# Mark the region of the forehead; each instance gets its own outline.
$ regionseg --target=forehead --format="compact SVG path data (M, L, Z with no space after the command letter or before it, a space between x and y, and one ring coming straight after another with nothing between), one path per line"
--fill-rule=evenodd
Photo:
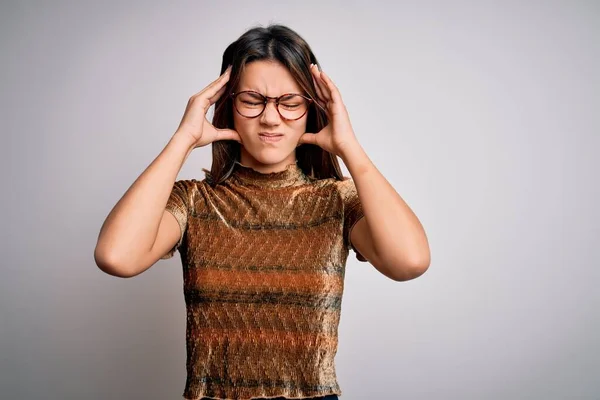
M284 93L302 93L301 87L294 78L290 71L279 62L273 61L260 60L246 64L245 69L241 74L238 86L238 91L249 90L254 90L264 95L271 96L278 96Z

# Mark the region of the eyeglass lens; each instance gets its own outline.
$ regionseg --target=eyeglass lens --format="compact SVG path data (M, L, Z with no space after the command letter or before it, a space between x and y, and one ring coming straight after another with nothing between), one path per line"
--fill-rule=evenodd
M256 117L262 113L266 105L266 98L258 93L248 92L241 92L235 96L235 105L237 110L245 117ZM308 101L302 96L295 94L291 94L283 97L279 100L278 109L281 115L285 118L290 119L294 119L298 118L304 114L308 106Z

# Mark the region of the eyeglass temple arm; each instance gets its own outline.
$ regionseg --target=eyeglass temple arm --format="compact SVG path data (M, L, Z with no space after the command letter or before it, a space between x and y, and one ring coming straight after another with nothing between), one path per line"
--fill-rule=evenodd
M315 103L318 107L326 113L327 113L327 111L324 107L319 104L317 100L313 99L310 100Z

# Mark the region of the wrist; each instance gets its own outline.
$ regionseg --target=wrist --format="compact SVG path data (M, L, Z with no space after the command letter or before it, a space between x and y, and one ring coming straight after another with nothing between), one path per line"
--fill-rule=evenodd
M355 177L368 172L372 170L374 166L372 162L365 151L360 144L357 142L346 147L345 147L341 157L348 170L353 177Z
M352 141L346 145L339 151L339 155L342 159L346 165L348 160L354 158L358 155L364 154L364 150L358 141Z
M188 157L195 147L195 141L191 136L184 132L178 130L173 136L166 147L173 147L178 152L185 152L184 161Z
M177 130L171 139L171 142L175 143L179 146L183 146L190 150L190 151L194 149L196 142L196 141L193 137L193 136L184 131L181 131Z

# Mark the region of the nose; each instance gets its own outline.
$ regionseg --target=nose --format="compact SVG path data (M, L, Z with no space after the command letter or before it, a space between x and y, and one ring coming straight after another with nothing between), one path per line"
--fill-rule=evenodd
M268 99L267 103L263 112L261 116L261 122L266 123L264 124L271 125L278 124L280 121L280 117L275 100Z

